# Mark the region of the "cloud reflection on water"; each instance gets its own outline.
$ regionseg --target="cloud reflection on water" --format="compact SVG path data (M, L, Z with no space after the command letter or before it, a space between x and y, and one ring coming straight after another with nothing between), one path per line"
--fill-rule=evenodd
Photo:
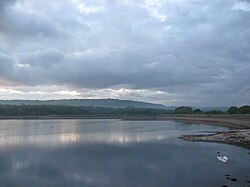
M227 173L233 176L243 176L249 172L248 162L249 158L247 151L233 146L214 144L195 144L177 140L175 136L199 131L214 130L222 130L223 128L217 126L201 125L192 126L187 124L167 121L134 121L104 120L30 120L0 121L0 186L18 186L22 187L31 186L73 186L77 187L88 186L94 187L101 186L107 187L150 186L219 186L223 182L225 173L225 168L221 167L221 163L217 162L215 155L218 150L230 156L231 160L227 166ZM176 176L181 178L181 180L176 180ZM211 171L213 171L213 175L211 178Z
M137 143L141 142L160 141L167 137L166 131L163 131L160 129L153 131L148 131L146 125L144 129L136 128L130 128L129 125L124 124L119 121L114 125L100 125L100 122L97 126L93 121L90 123L82 124L75 120L61 120L60 123L55 123L52 121L44 121L41 125L42 121L22 121L22 125L16 123L16 121L0 122L0 145L2 148L6 146L30 145L49 146L54 146L71 144L82 143L94 143L117 144L125 144L137 142Z
M32 144L37 145L41 145L50 146L63 144L84 143L100 143L119 144L123 144L137 142L146 142L155 141L159 140L159 141L164 139L164 135L155 135L149 136L145 133L134 135L123 134L115 133L108 134L96 133L87 134L75 133L61 133L59 134L34 135L26 137L22 136L8 136L0 137L0 145L1 147L5 146L14 145L28 145Z

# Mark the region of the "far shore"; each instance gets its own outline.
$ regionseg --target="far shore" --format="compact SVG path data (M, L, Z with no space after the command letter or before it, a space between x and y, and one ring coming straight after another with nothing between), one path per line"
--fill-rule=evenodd
M94 116L72 115L38 115L16 116L0 116L0 120L9 119L111 119L132 120L137 120L141 121L148 120L163 120L178 121L182 121L196 123L206 123L219 124L223 126L226 126L230 128L237 128L235 129L244 128L250 128L250 114L232 115L226 114L222 114L216 115L218 114L202 115L195 115L191 114L181 115L173 114L175 115L157 116Z
M0 116L0 120L23 119L25 120L30 119L36 119L40 120L47 119L113 119L135 121L133 120L144 121L152 120L157 121L164 121L162 120L171 121L181 121L190 123L219 125L220 126L228 127L231 130L219 132L215 132L214 134L206 135L185 135L179 138L187 141L198 142L212 142L229 144L239 146L250 149L250 115L230 115L224 114L222 115L173 115L157 117L143 117L145 116L139 117L114 117L92 116L34 116Z
M131 120L136 120L141 121L154 120L158 121L162 120L173 121L180 121L192 123L204 123L218 125L223 126L234 129L241 129L250 128L250 116L249 114L243 115L230 115L226 114L216 115L217 114L211 115L195 115L189 114L191 115L178 115L156 116L92 116L70 115L64 115L34 116L0 116L0 120L19 119L110 119Z

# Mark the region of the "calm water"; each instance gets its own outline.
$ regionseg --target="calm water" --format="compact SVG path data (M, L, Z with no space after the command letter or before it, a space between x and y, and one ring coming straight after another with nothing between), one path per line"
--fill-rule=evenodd
M226 128L208 125L194 125L180 122L160 121L131 121L109 120L2 120L0 123L0 186L22 186L24 187L33 186L112 186L116 187L135 186L147 187L168 186L180 187L219 186L223 185L234 186L250 186L246 181L250 181L250 156L249 151L238 147L227 145L207 143L190 143L176 138L184 134L204 133L204 131L225 130ZM218 150L221 155L225 155L229 157L229 162L225 164L217 160ZM231 177L238 178L236 182L226 179L226 173Z

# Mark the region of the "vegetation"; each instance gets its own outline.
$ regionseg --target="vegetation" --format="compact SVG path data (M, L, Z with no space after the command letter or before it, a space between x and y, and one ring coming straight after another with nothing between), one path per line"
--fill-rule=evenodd
M196 109L192 112L195 114L201 114L203 112L199 109Z
M182 107L178 107L174 110L174 114L223 114L225 113L219 110L215 110L207 111L206 112L199 109L195 109L194 111L191 107L184 106L180 106Z
M228 109L227 113L230 114L250 114L250 106L245 106L247 105L243 106L242 106L238 108L238 107L233 106Z
M226 113L219 110L213 110L205 112L205 114L224 114Z
M234 106L233 106L229 108L227 112L229 114L237 114L238 112L238 108Z
M177 114L189 114L193 113L193 109L190 107L183 106L175 108L174 113Z
M213 110L205 112L199 109L194 109L194 110L190 107L184 106L178 107L173 110L146 108L129 107L123 108L98 107L90 106L79 106L57 105L24 105L26 104L18 105L0 105L0 117L3 116L54 116L52 115L59 116L74 116L99 117L150 117L163 116L171 114L179 114L183 115L190 114L194 115L207 114L207 115L212 114L225 114L219 110ZM228 109L227 114L250 114L250 106L235 107L233 106Z
M170 111L162 109L142 108L129 107L125 108L117 108L119 109L111 108L98 107L86 106L76 106L56 105L0 105L0 116L41 116L48 115L46 116L53 115L75 115L99 117L109 117L132 116L159 116L164 115L169 113Z

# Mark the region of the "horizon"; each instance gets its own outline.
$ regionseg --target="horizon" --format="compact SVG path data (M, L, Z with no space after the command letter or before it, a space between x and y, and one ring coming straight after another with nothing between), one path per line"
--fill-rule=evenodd
M103 99L107 98L145 102L171 106L224 107L250 105L250 45L248 41L250 41L250 2L245 0L227 0L213 1L199 0L195 1L181 0L141 0L137 1L117 0L110 1L106 0L68 0L54 1L18 0L0 0L0 100L50 100L73 99Z
M190 107L207 108L229 108L233 106L234 106L236 105L228 106L200 106L184 105L177 105L179 106L171 105L166 105L159 103L150 102L139 100L135 100L121 99L105 98L86 99L78 99L73 98L69 99L44 99L46 100L38 99L10 99L4 100L0 99L0 103L2 101L11 101L9 102L14 101L42 101L40 102L49 101L55 101L72 100L111 100L126 101L130 101L142 103L145 103L158 105L162 105L166 107L180 107L185 106ZM238 105L240 106L235 106L237 107L245 106L243 105ZM246 106L248 106L248 105L244 105Z

